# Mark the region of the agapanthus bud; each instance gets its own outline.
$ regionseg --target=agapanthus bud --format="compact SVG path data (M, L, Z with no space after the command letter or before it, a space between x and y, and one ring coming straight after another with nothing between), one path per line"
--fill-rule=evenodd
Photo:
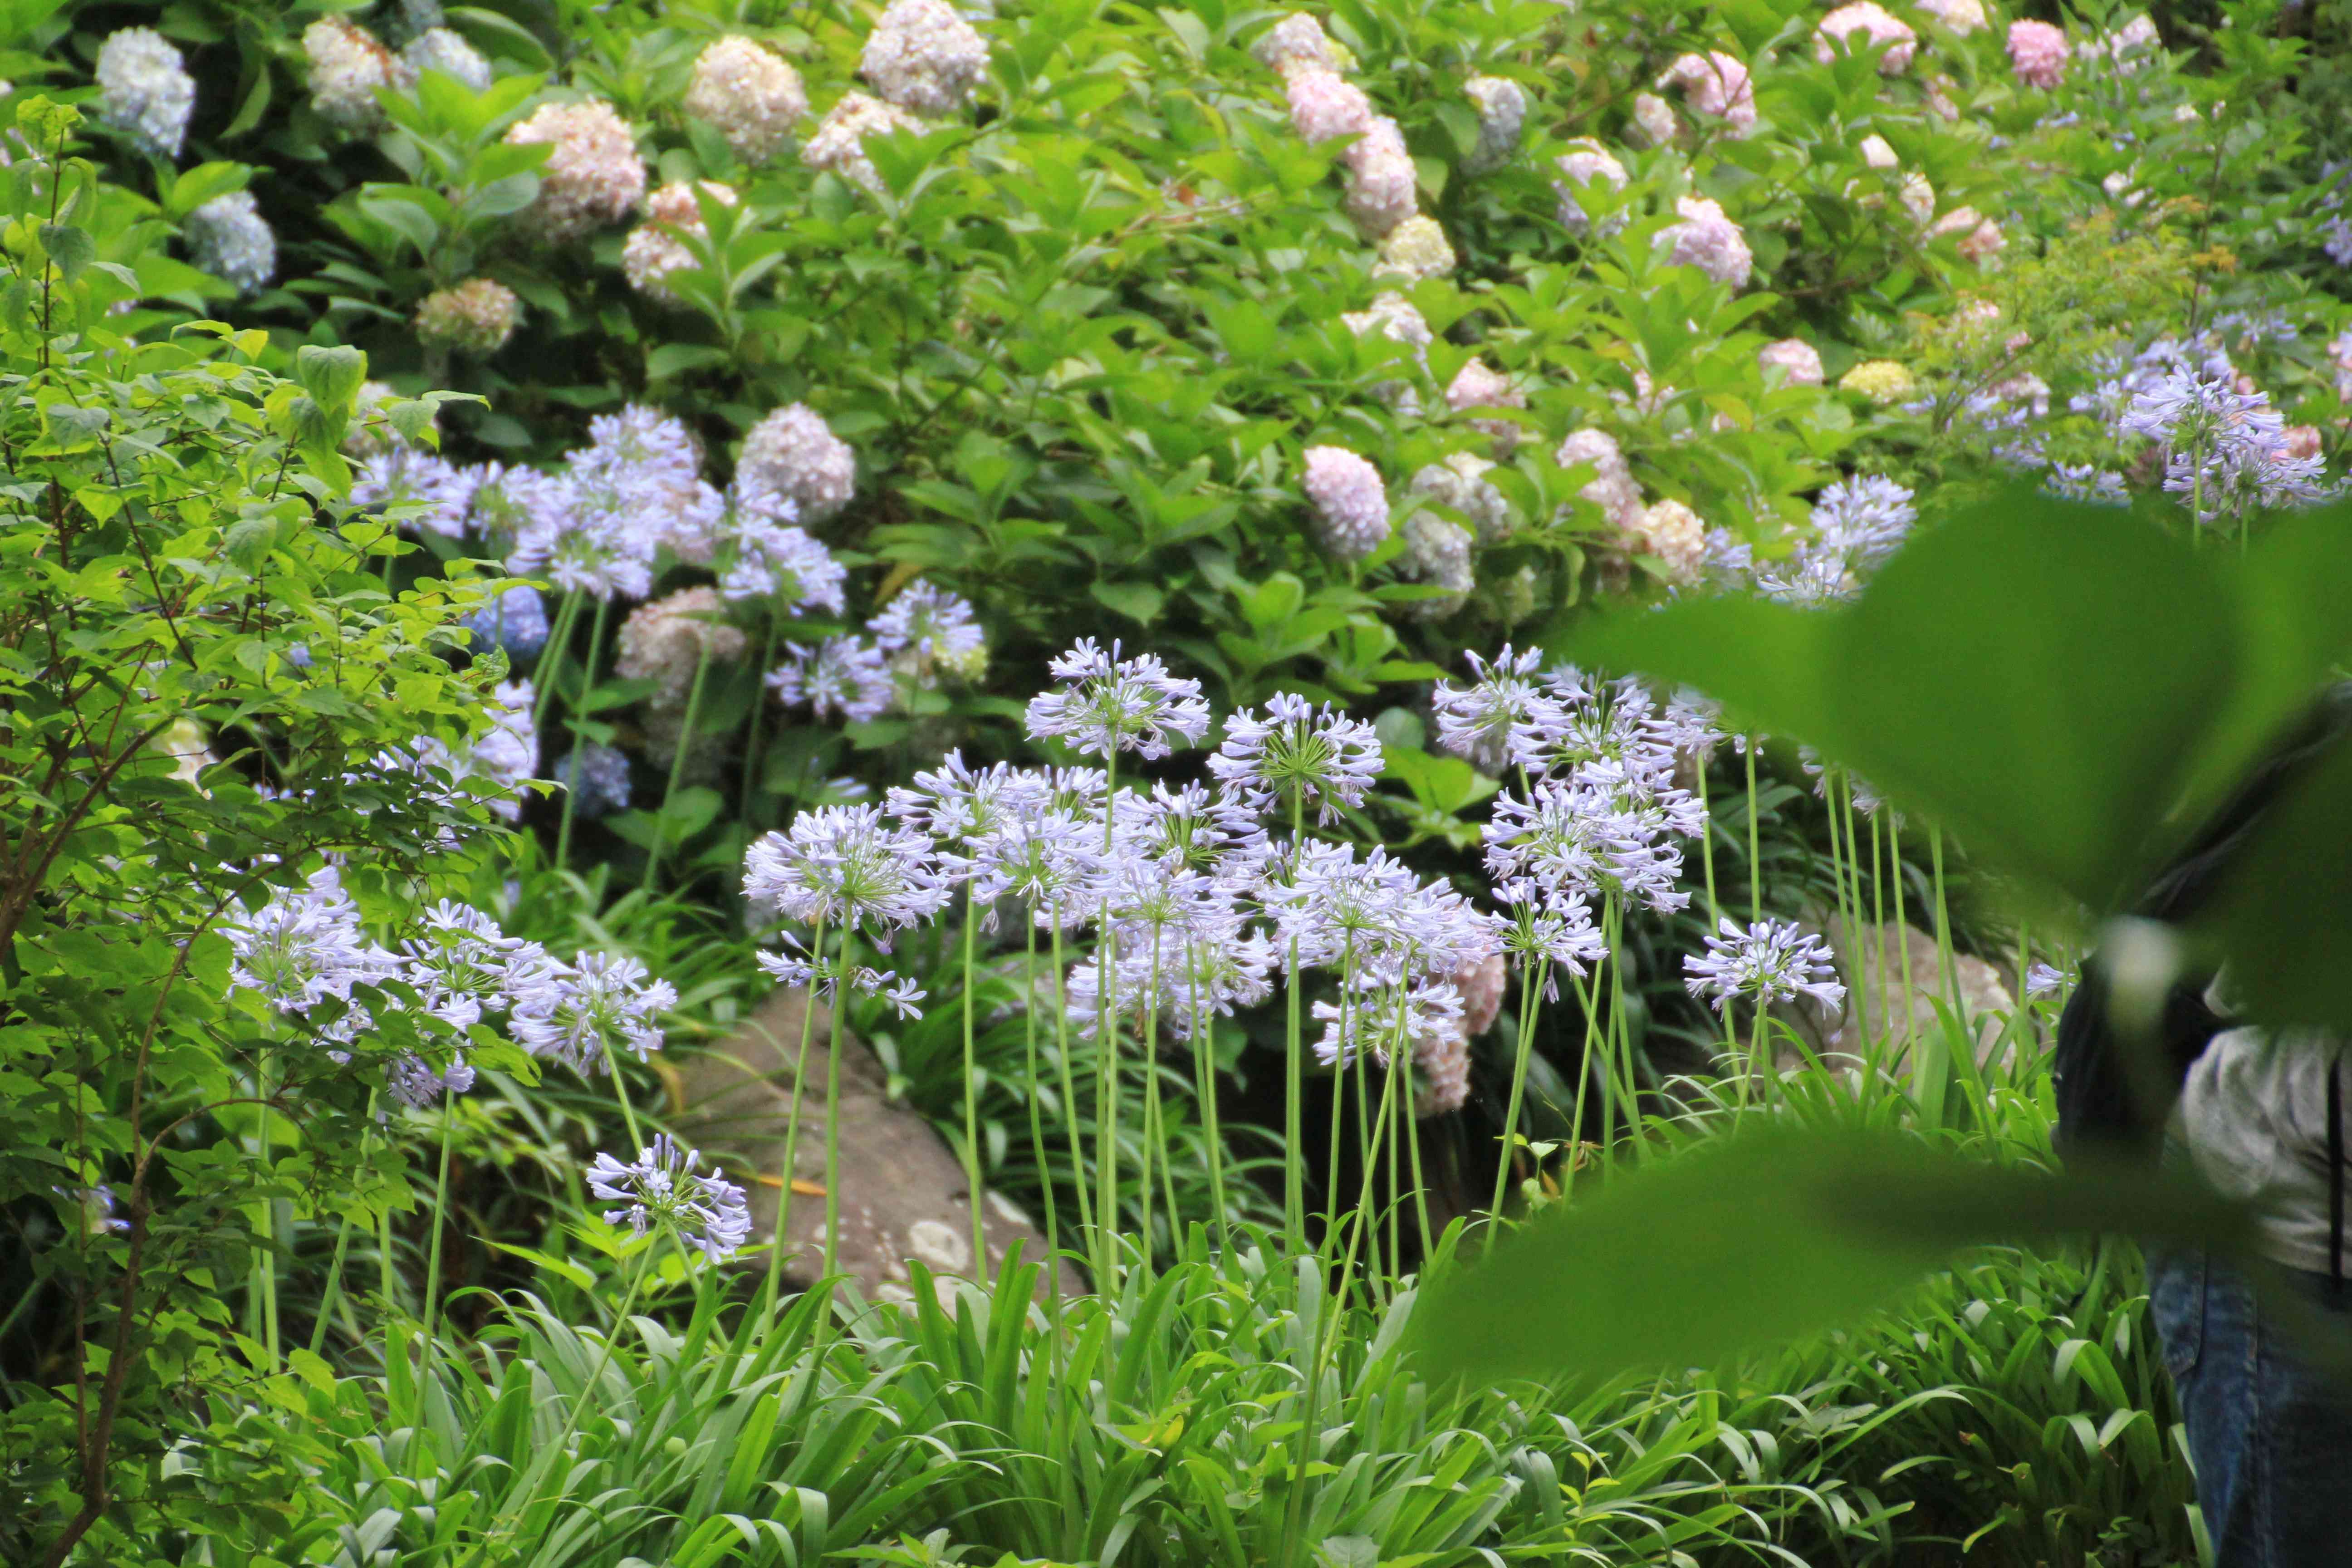
M365 134L380 129L387 122L375 94L382 89L401 90L414 84L415 71L366 29L339 15L313 21L303 32L302 46L309 62L309 85L312 108L322 119L345 131Z
M463 36L446 26L435 26L418 34L401 51L411 80L429 70L444 73L476 93L488 90L494 75L490 63Z
M833 432L819 415L803 404L795 403L769 413L747 436L738 463L739 482L747 481L793 502L803 525L818 524L841 511L853 497L856 466L854 451Z
M736 191L720 182L706 180L693 183L674 182L658 188L647 201L646 221L631 231L623 248L622 269L632 286L654 300L675 304L677 296L662 281L669 272L698 265L684 237L708 241L708 231L703 218L701 201L705 197L730 207L739 205Z
M518 296L509 288L487 278L476 278L428 295L420 304L414 320L419 341L427 345L484 354L494 353L510 340L520 324L523 307Z
M1752 84L1747 66L1734 56L1717 49L1703 55L1690 52L1677 58L1655 82L1659 90L1681 89L1686 105L1696 112L1722 121L1724 135L1741 140L1753 132L1758 118Z
M1730 220L1717 203L1706 197L1685 195L1677 201L1677 211L1684 220L1662 231L1672 241L1671 263L1695 266L1718 283L1734 288L1746 285L1753 270L1752 255L1739 226Z
M1342 135L1360 135L1368 132L1375 115L1367 94L1328 69L1303 66L1287 73L1286 97L1294 132L1309 145Z
M1913 0L1916 10L1937 19L1956 35L1965 37L1988 24L1988 17L1980 0Z
M1360 560L1372 553L1389 536L1391 530L1389 506L1380 472L1369 461L1346 448L1319 445L1306 449L1303 488L1315 510L1320 537L1327 549L1344 561Z
M1483 174L1503 167L1517 151L1522 138L1527 104L1524 90L1511 79L1481 75L1465 82L1464 91L1479 116L1479 140L1476 147L1463 159L1461 166L1465 174Z
M551 145L551 154L538 169L541 184L538 197L524 216L525 226L555 244L576 239L637 209L646 188L646 167L637 151L632 127L605 102L592 100L578 103L547 103L505 133L504 141L509 145Z
M923 116L940 116L961 108L987 64L987 44L944 0L893 0L870 34L861 58L859 73L885 100Z
M248 191L234 191L196 206L182 223L191 264L234 285L241 294L254 293L273 279L277 264L277 241L269 224L259 215L254 195Z
M1367 132L1347 148L1342 157L1347 173L1345 203L1349 213L1366 240L1377 241L1417 212L1417 174L1396 121L1385 116L1375 117Z
M1841 390L1858 393L1877 403L1895 403L1909 398L1916 390L1916 378L1899 362L1879 359L1858 363L1842 377L1838 384Z
M1821 385L1824 378L1823 365L1816 350L1803 340L1791 338L1777 341L1765 346L1759 353L1759 364L1769 386L1777 374L1780 385Z
M1698 582L1706 560L1706 529L1695 512L1682 501L1666 498L1646 507L1633 540L1642 552L1657 558L1666 569L1669 579L1678 584Z
M1597 182L1622 192L1630 181L1623 164L1596 141L1580 139L1569 143L1570 150L1554 160L1561 178L1553 184L1559 200L1558 221L1571 234L1580 237L1591 232L1593 221L1580 199L1580 193ZM1614 232L1624 221L1622 214L1612 214L1604 226L1604 232Z
M753 166L766 162L779 152L808 109L805 89L793 65L751 38L730 34L709 45L697 58L691 82L681 104L688 114L713 125L736 156Z
M1526 409L1528 401L1527 392L1515 384L1508 376L1489 367L1482 359L1475 356L1465 362L1445 390L1448 406L1457 412L1476 408ZM1516 422L1497 419L1471 419L1469 426L1494 439L1497 457L1507 458L1517 444L1521 432Z
M1452 509L1468 521L1480 542L1496 543L1511 533L1514 523L1507 500L1497 488L1482 476L1495 465L1470 453L1455 453L1438 464L1426 465L1415 473L1410 482L1410 490Z
M96 115L101 121L127 134L142 152L165 160L175 159L180 153L194 101L195 87L178 50L151 27L127 27L110 34L100 46L96 62Z
M802 162L811 168L830 172L877 195L883 189L879 175L864 151L863 142L870 135L923 129L919 120L900 108L858 92L849 92L837 102L801 148Z
M2026 19L2012 22L2007 34L2007 48L2015 76L2025 85L2044 89L2054 87L2062 79L2071 58L2071 50L2063 29L2044 21Z
M1640 491L1617 440L1607 432L1592 427L1570 433L1556 453L1556 461L1562 468L1591 464L1596 470L1596 477L1582 487L1579 495L1599 506L1612 524L1622 531L1634 531L1639 526L1644 509Z
M1850 51L1885 46L1877 69L1884 75L1898 74L1907 68L1916 49L1916 35L1913 29L1873 0L1854 0L1830 12L1816 27L1813 50L1819 63L1829 64L1836 56L1840 44Z

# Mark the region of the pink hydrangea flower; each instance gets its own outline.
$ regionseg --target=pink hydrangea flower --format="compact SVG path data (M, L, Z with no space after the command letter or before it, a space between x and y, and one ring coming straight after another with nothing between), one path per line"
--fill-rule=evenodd
M1659 78L1655 85L1662 91L1680 88L1689 107L1696 112L1725 121L1727 133L1737 140L1752 132L1758 120L1753 88L1747 67L1737 58L1719 50L1702 55L1691 52L1677 58Z
M2063 30L2051 24L2036 20L2021 20L2011 24L2006 42L2015 75L2025 85L2046 89L2055 86L2063 76L2071 54Z
M1873 0L1856 0L1829 12L1817 27L1813 45L1817 60L1827 65L1836 55L1835 42L1842 42L1848 50L1878 46L1886 47L1878 67L1882 74L1897 75L1907 68L1915 55L1917 37L1913 29Z

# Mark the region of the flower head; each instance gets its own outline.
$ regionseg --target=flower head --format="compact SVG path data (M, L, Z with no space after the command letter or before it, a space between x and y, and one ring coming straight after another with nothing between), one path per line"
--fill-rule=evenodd
M1855 0L1834 9L1822 18L1815 31L1814 51L1817 60L1825 65L1836 57L1839 44L1850 51L1885 47L1877 68L1883 75L1898 75L1910 65L1916 47L1916 32L1873 0Z
M1462 162L1464 173L1474 174L1488 174L1507 164L1520 146L1527 108L1525 92L1517 82L1506 78L1482 76L1471 78L1465 85L1464 92L1479 116L1479 139L1476 147Z
M544 604L537 591L526 584L515 584L498 593L461 623L471 634L478 650L496 647L505 652L510 660L520 663L533 659L544 647L551 631Z
M1091 638L1082 638L1067 652L1055 658L1048 668L1063 689L1033 697L1026 711L1027 731L1033 738L1060 737L1082 753L1109 757L1117 751L1134 751L1149 761L1171 754L1171 737L1197 744L1205 734L1211 719L1197 681L1171 676L1157 655L1144 653L1122 660L1118 641L1106 652Z
M866 627L883 652L905 656L921 666L943 665L952 668L963 668L984 647L984 635L975 618L970 602L919 578L906 585Z
M1319 824L1330 822L1340 806L1357 807L1381 770L1381 746L1371 726L1327 705L1318 710L1304 696L1277 692L1268 701L1265 719L1244 707L1227 718L1225 740L1207 763L1213 778L1252 811L1267 814L1294 803L1302 810L1312 805Z
M1676 58L1657 80L1658 90L1681 89L1691 110L1723 121L1725 133L1736 141L1753 133L1758 119L1753 89L1747 66L1736 57L1717 49L1705 55L1687 53Z
M1507 644L1491 662L1470 650L1464 654L1474 679L1466 687L1441 683L1432 696L1441 745L1483 768L1496 769L1510 765L1539 770L1567 727L1568 714L1538 680L1543 656L1536 649L1516 654Z
M341 888L339 872L331 865L311 874L301 887L278 890L257 910L232 914L218 928L232 951L231 987L256 993L281 1013L302 1016L329 996L348 1002L354 984L373 984L392 973L397 961L364 935L357 905Z
M1885 404L1899 403L1912 396L1916 389L1916 382L1911 372L1897 361L1878 359L1861 362L1850 369L1838 383L1839 389L1858 393L1875 403Z
M1381 241L1373 272L1376 279L1406 282L1444 277L1454 271L1458 260L1442 226L1434 219L1420 214L1402 219Z
M707 663L730 662L742 657L748 642L742 630L726 622L724 602L716 589L706 586L682 590L636 608L624 623L617 638L618 654L614 673L625 680L650 680L656 684L645 700L655 710L677 710L687 702L698 669Z
M110 34L99 49L95 68L97 119L127 135L140 150L154 157L172 161L179 155L194 103L195 87L178 50L151 27L127 27Z
M1414 473L1409 486L1410 492L1453 510L1471 526L1479 542L1494 543L1508 536L1513 531L1513 518L1509 502L1501 490L1483 476L1495 466L1490 461L1469 453L1454 453L1440 463L1428 465Z
M804 527L822 523L842 510L853 497L856 468L855 455L815 412L803 404L795 403L770 412L747 436L738 463L738 485L789 500L797 510L797 519Z
M1743 929L1725 918L1717 934L1707 937L1706 953L1685 955L1685 985L1693 995L1706 999L1719 1012L1726 1012L1733 999L1745 997L1760 1009L1806 995L1826 1008L1842 1003L1845 988L1834 978L1835 971L1830 953L1819 937L1802 933L1793 922L1761 921Z
M1366 131L1341 153L1346 174L1345 206L1362 237L1371 242L1381 238L1417 212L1417 173L1397 121L1386 116L1375 116Z
M955 111L964 101L987 64L987 43L945 0L892 0L867 37L858 71L884 100L919 115L937 117Z
M2022 19L2011 23L2007 37L2007 48L2015 76L2025 85L2044 89L2054 87L2063 77L2072 54L2063 30L2041 20Z
M236 190L197 205L184 220L183 232L193 265L233 285L240 294L252 294L267 285L276 276L278 247L274 231L259 213L252 192Z
M583 743L555 763L552 775L556 783L575 792L572 810L583 820L593 821L628 808L632 793L630 763L626 754L614 747L590 742Z
M919 120L901 108L854 90L843 96L802 145L801 158L808 167L834 174L872 193L882 189L881 177L865 151L864 144L868 136L924 129Z
M1792 338L1773 342L1759 352L1759 365L1769 386L1777 374L1780 384L1820 386L1824 381L1823 366L1818 352L1806 341Z
M1593 226L1584 194L1596 184L1622 192L1631 181L1622 163L1598 142L1586 137L1569 142L1569 151L1557 157L1554 164L1561 177L1553 184L1558 199L1558 221L1572 235L1581 238L1591 233ZM1622 214L1611 214L1603 228L1610 233L1623 225ZM1601 199L1595 194L1594 205L1601 205Z
M607 103L591 100L579 103L547 103L505 132L504 141L510 145L549 145L551 153L539 168L540 192L530 209L530 227L554 244L577 239L635 211L646 195L646 168L636 148L634 129Z
M308 60L311 107L321 118L345 131L364 133L382 128L386 120L375 94L383 89L404 90L415 83L415 69L366 29L341 16L329 16L311 22L302 35L302 46Z
M607 1223L626 1226L639 1237L656 1227L668 1228L681 1242L694 1246L714 1263L722 1261L748 1241L751 1226L744 1191L717 1174L699 1174L699 1153L677 1143L667 1133L658 1133L635 1162L625 1164L601 1152L585 1174L589 1189L595 1198L619 1205L604 1213Z
M808 926L873 932L880 937L939 913L949 901L950 889L938 866L934 842L924 833L893 825L878 806L832 805L802 812L786 831L763 834L745 853L743 892L754 906Z
M553 964L535 994L515 1005L510 1025L519 1042L533 1055L564 1061L583 1075L608 1069L611 1053L624 1047L643 1059L660 1049L665 1039L658 1016L677 1005L677 992L666 982L653 979L644 963L634 958L583 951L572 964Z
M736 156L751 165L763 163L779 153L809 107L800 76L787 61L751 38L730 34L707 46L696 60L692 79L681 104L687 113L715 127Z
M707 180L697 182L673 182L659 188L646 202L646 220L630 232L622 253L623 270L632 287L654 301L677 303L677 296L664 280L670 272L697 268L699 264L688 239L708 244L709 236L702 205L705 199L730 208L740 204L736 191L720 182Z
M1664 229L1662 237L1671 241L1670 263L1696 267L1717 283L1735 288L1746 285L1753 270L1752 254L1741 227L1727 217L1719 205L1707 197L1686 195L1676 201L1681 221Z
M765 683L787 708L806 701L818 720L833 712L848 721L865 722L882 717L896 696L896 683L879 649L868 639L836 634L813 646L796 644L786 650L785 662L765 675Z
M491 85L494 72L488 61L461 35L449 27L436 26L418 34L403 47L402 58L411 80L428 71L437 71L447 76L475 93L486 92Z
M428 344L487 356L507 344L520 326L523 309L518 296L510 289L488 278L475 278L430 294L420 303L414 321L419 340Z
M1370 100L1362 89L1346 81L1331 69L1302 66L1288 72L1286 85L1288 107L1294 132L1309 145L1340 136L1360 136L1369 131L1374 116Z
M1318 446L1307 448L1302 487L1315 511L1323 544L1342 560L1360 560L1372 553L1388 538L1391 529L1389 504L1381 477L1373 464L1343 447Z

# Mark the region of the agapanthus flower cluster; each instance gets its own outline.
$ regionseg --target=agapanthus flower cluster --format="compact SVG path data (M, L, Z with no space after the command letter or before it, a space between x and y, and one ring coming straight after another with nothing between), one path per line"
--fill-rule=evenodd
M302 35L302 47L308 60L311 108L324 120L344 131L365 133L383 128L386 119L375 94L383 89L404 90L414 84L415 73L411 65L388 48L369 31L341 16L330 16L310 23Z
M864 722L877 719L888 710L896 695L896 683L881 650L870 639L845 635L831 636L814 645L795 645L786 650L784 662L765 675L764 683L788 709L807 702L818 721L833 716L847 721Z
M1211 719L1198 682L1171 675L1158 656L1147 653L1123 658L1117 640L1107 652L1091 638L1083 638L1048 666L1060 689L1034 696L1027 706L1026 725L1032 738L1060 738L1083 755L1110 757L1118 751L1132 751L1147 760L1169 756L1174 741L1195 745L1205 736Z
M1802 932L1792 921L1761 921L1743 929L1726 918L1716 934L1708 936L1705 953L1685 955L1685 985L1693 995L1708 1001L1718 1013L1727 1013L1733 1001L1744 998L1760 1010L1803 996L1828 1009L1841 1005L1844 995L1831 954L1819 937Z
M2234 379L2182 368L2134 395L2119 423L2123 433L2158 442L2165 454L2165 489L2189 497L2201 522L2241 514L2248 507L2270 507L2310 501L2321 496L2321 464L2316 456L2295 456L2281 417L2261 391L2242 391Z
M919 679L936 669L968 675L984 657L985 638L969 601L919 578L903 588L866 627L878 647Z
M625 1048L642 1060L661 1048L665 1037L659 1016L677 1005L677 992L667 982L653 978L644 964L633 957L583 951L571 964L548 963L543 987L514 1008L510 1026L519 1042L534 1055L563 1061L583 1075L610 1069L610 1058Z
M756 477L740 474L728 497L728 510L718 538L715 557L719 568L721 595L731 601L767 600L795 617L813 606L839 615L845 607L846 569L820 543L796 524L801 514L796 501L763 488Z
M606 102L592 100L576 103L546 103L504 134L509 145L549 145L551 153L539 168L540 192L528 214L527 227L554 244L577 239L635 211L643 200L646 190L646 167L636 148L634 129Z
M276 275L278 252L276 237L268 222L261 216L251 191L233 191L206 202L189 212L182 226L192 265L233 285L240 294L252 294L268 284Z
M467 470L459 469L424 447L401 443L390 446L357 465L351 495L355 506L394 514L404 531L428 532L450 539L465 533L476 481Z
M653 562L665 545L686 560L709 561L726 510L724 497L699 478L699 453L682 422L641 405L592 420L590 446L569 453L561 474L527 477L520 470L503 475L504 500L514 504L516 527L506 569L513 575L543 575L560 588L604 599L644 596L651 588Z
M95 67L97 118L128 135L141 152L170 161L179 156L194 102L195 86L178 50L151 27L127 27L110 34L100 47Z
M965 102L987 63L987 46L979 34L944 0L892 0L870 34L861 57L859 73L885 100L922 116L935 117L953 112Z
M1221 787L1257 814L1314 809L1318 824L1334 821L1339 807L1360 807L1365 791L1378 779L1382 764L1381 747L1371 727L1327 705L1319 710L1297 694L1277 693L1268 700L1265 718L1250 708L1238 709L1226 721L1224 740L1206 765Z
M797 510L797 520L804 526L820 525L845 509L854 495L856 466L854 451L832 431L821 416L803 403L793 403L768 413L747 435L738 463L739 481L790 500Z
M926 834L894 825L881 808L870 805L831 805L803 812L786 830L765 833L745 852L743 890L755 910L813 928L866 933L886 946L892 932L938 915L948 904L951 891L931 839Z
M1340 447L1317 446L1306 449L1302 488L1314 510L1318 535L1327 549L1344 562L1360 560L1375 552L1391 532L1390 509L1381 475L1368 460Z
M367 937L357 904L342 888L339 870L331 865L310 874L301 887L279 890L258 909L224 921L219 930L232 949L231 988L255 993L283 1015L304 1016L329 997L349 1002L353 984L378 983L397 970L397 958Z
M681 1243L696 1247L711 1263L719 1263L741 1247L750 1237L751 1222L745 1191L717 1174L699 1174L699 1152L678 1144L667 1133L657 1133L634 1162L625 1164L601 1152L585 1173L589 1190L597 1199L618 1205L604 1214L608 1224L627 1226L639 1237L656 1228L669 1230Z
M790 64L760 43L742 36L728 35L707 46L696 60L692 79L681 104L687 113L715 127L736 156L751 165L763 163L779 153L809 107L800 77Z
M489 279L478 277L430 294L420 303L414 320L419 341L428 345L485 355L495 353L510 340L521 322L521 300L508 287Z

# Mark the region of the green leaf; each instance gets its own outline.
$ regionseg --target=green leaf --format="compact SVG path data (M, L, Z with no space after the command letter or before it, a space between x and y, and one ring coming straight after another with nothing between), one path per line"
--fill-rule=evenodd
M296 355L296 379L323 410L338 410L351 406L366 377L367 361L363 353L347 345L324 346L312 344L300 347Z
M88 231L76 226L45 223L38 229L41 245L49 260L68 281L77 279L97 257L95 242Z
M1145 583L1097 581L1090 585L1090 594L1097 601L1141 625L1149 626L1164 606L1165 595L1160 589Z
M2063 1174L1995 1166L1937 1150L1907 1132L1818 1133L1776 1129L1712 1140L1552 1212L1505 1237L1482 1261L1423 1285L1410 1336L1433 1379L1549 1378L1563 1372L1600 1382L1623 1374L1720 1365L1742 1352L1855 1323L1971 1246L2108 1231L2191 1241L2229 1253L2246 1233L2240 1212L2179 1178L2136 1163L2082 1164Z

